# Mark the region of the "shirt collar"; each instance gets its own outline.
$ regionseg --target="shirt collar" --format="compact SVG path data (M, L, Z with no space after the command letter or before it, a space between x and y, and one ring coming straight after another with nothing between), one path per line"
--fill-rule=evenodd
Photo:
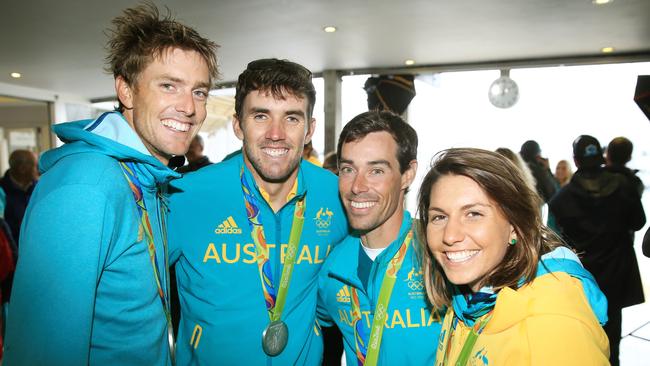
M287 195L286 198L286 202L288 202L292 199L297 195L298 181L297 175L296 178L292 187L290 191ZM258 186L259 188L260 193L265 200L269 205L271 205L270 198L270 196L268 192L266 192L262 186Z
M296 197L300 197L305 195L307 190L306 185L305 178L303 174L303 164L312 164L305 161L302 161L298 167L298 171L292 187L286 198L287 203L292 200ZM243 154L239 154L236 158L240 160L239 161L240 167L244 167L244 172L249 182L253 182L254 185L257 189L260 195L270 207L270 197L268 193L258 184L254 177L252 173L249 169L244 160Z

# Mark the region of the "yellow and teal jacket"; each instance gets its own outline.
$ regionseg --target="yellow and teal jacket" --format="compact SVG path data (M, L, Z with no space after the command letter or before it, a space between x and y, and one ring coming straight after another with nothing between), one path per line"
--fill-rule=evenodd
M257 185L251 183L252 193L260 204L261 221L269 248L272 277L277 290L282 270L297 200L304 196L306 207L304 225L286 301L281 319L288 325L289 335L287 348L277 357L268 357L262 350L262 334L269 321L256 256L256 247L251 235L240 177L242 167L248 182L254 182L251 172L245 167L243 156L239 154L228 160L188 174L176 181L170 191L169 243L172 262L176 262L176 269L181 310L181 318L177 343L177 359L179 365L320 365L322 357L322 339L316 323L317 275L331 249L347 234L347 222L338 196L337 177L329 172L303 160L299 166L295 195L276 214L267 203Z
M164 214L159 187L163 187L172 179L180 176L151 156L137 135L119 112L109 112L96 119L54 125L53 130L66 145L44 153L40 160L41 178L33 193L23 221L20 242L20 256L15 276L8 318L4 365L16 366L29 365L170 365L166 319L147 248L147 237L143 233L140 218L133 194L118 162L130 162L140 183L154 238L157 263L163 285L166 281L164 255L162 218Z
M555 272L541 275L528 284L516 290L509 288L501 289L498 293L492 316L485 327L471 350L467 365L477 366L510 365L609 365L609 347L608 340L586 296L581 281L563 272ZM445 318L435 366L444 365L443 358L447 352L448 365L455 364L471 330L461 321L454 322L455 317L453 307L449 307ZM482 319L475 321L479 324Z
M357 365L354 325L351 288L355 288L359 298L359 307L362 313L360 321L365 322L364 330L369 330L375 313L379 294L388 264L398 250L412 226L411 215L405 210L403 221L397 238L372 262L362 248L359 236L355 234L350 235L331 252L319 276L319 322L324 325L336 324L341 331L343 336L347 365ZM441 325L441 313L432 309L426 297L422 271L417 254L418 245L415 236L408 249L403 263L396 276L396 280L388 306L388 314L379 350L378 365L430 365L434 362Z

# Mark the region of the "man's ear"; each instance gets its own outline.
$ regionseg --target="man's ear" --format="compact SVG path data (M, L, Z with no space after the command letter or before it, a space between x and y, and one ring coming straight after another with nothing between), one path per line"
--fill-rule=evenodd
M122 76L117 76L115 79L115 87L118 99L123 106L127 109L133 109L133 92L132 88Z
M416 159L409 161L409 165L402 175L401 180L401 188L404 189L408 188L413 182L415 178L417 170L418 164Z
M304 144L308 144L311 140L315 131L316 121L316 119L315 118L311 118L311 119L307 124L308 129L305 136Z
M242 141L244 140L244 134L243 130L241 126L241 122L236 114L233 115L232 124L233 130L238 139Z

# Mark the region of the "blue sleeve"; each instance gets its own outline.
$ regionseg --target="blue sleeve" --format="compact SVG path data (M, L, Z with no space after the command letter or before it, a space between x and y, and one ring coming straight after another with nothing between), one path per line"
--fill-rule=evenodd
M322 326L326 327L330 327L334 325L333 319L331 317L326 307L326 286L327 276L325 266L323 266L320 271L318 278L318 290L317 313L317 317L318 323Z
M183 227L182 218L182 214L179 210L179 206L178 202L182 197L183 194L179 193L175 193L168 196L169 209L166 215L166 225L168 245L169 265L173 267L175 265L182 253L181 241L180 236Z
M23 224L20 244L21 254L15 276L12 297L8 316L5 365L30 365L43 364L75 366L88 364L96 288L103 264L102 250L115 234L115 212L103 193L85 186L75 185L56 189L40 199L32 200Z
M336 233L334 237L333 243L331 243L331 249L333 249L337 246L342 243L349 234L349 226L346 214L344 209L339 201L338 205L340 214L336 222Z

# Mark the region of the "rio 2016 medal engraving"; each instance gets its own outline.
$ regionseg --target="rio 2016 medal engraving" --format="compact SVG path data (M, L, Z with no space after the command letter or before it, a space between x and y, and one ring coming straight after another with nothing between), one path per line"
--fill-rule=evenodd
M287 324L280 320L277 320L270 323L265 329L262 336L262 343L263 351L268 355L273 357L279 355L285 348L288 342L289 334Z

